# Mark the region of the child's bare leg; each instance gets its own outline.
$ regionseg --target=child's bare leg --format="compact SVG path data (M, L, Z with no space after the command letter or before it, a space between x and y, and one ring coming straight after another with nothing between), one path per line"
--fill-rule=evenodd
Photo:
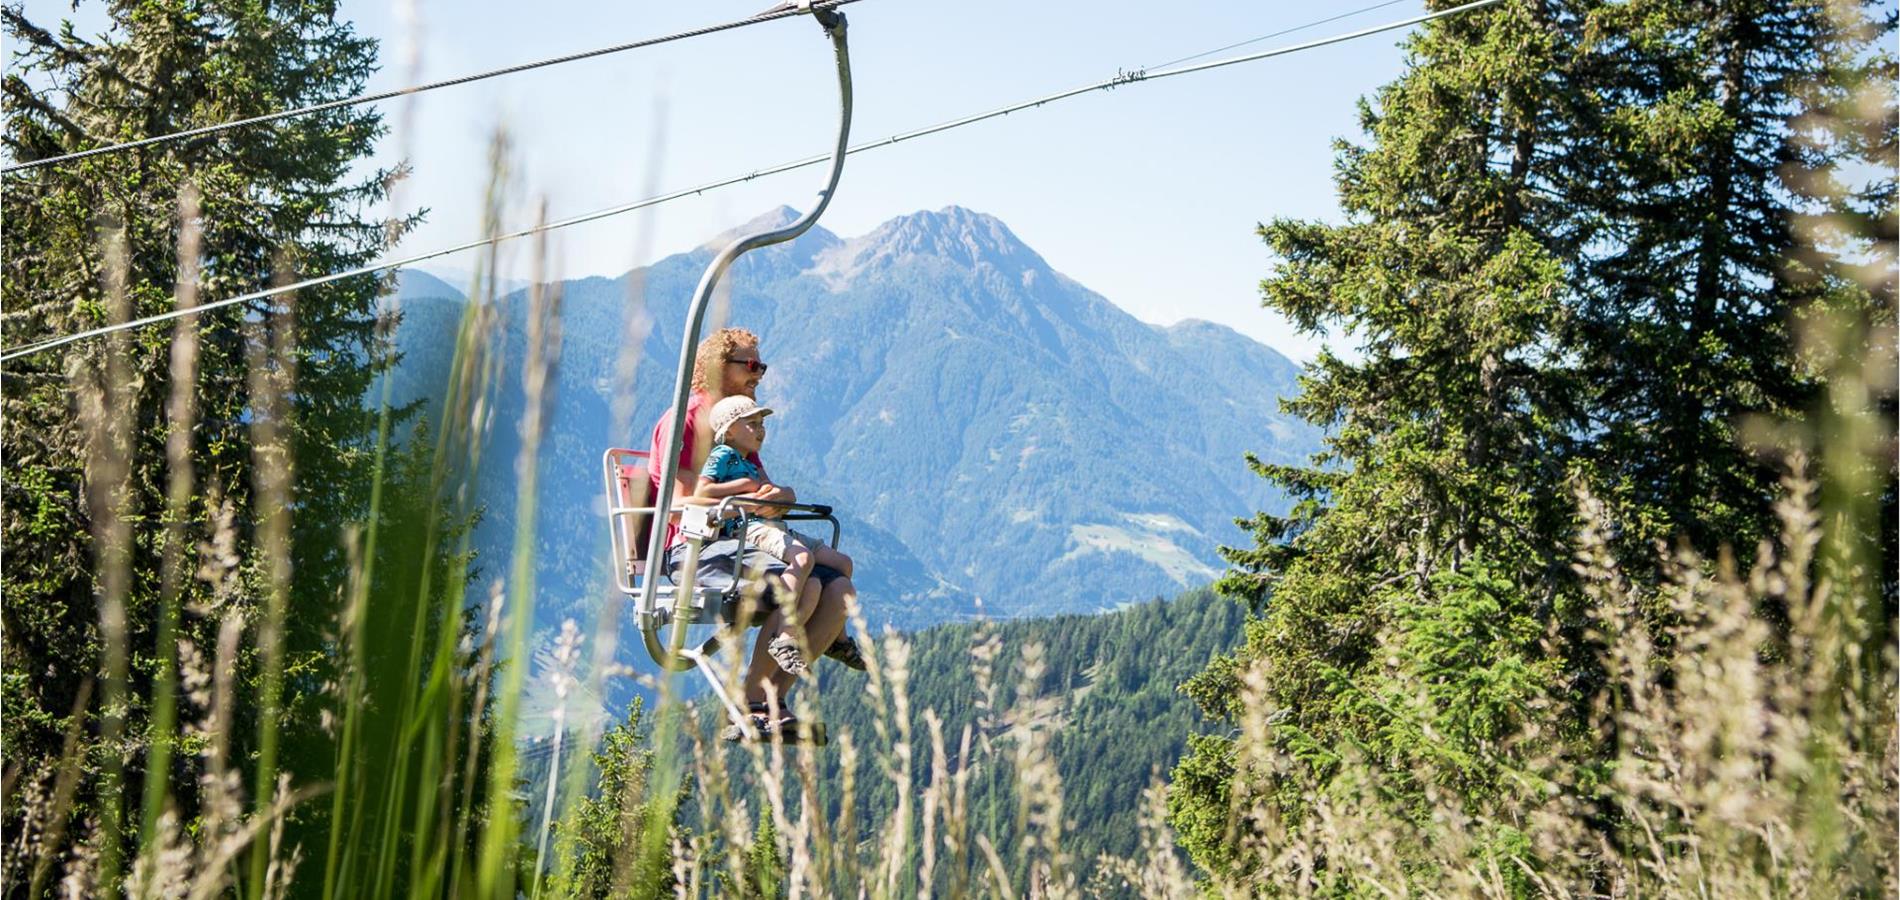
M762 632L760 639L761 643L755 649L755 665L760 658L768 658L777 664L783 676L794 678L809 671L809 661L815 655L809 645L803 623L791 621L790 616L799 614L808 619L818 606L820 598L819 583L814 579L807 579L803 584L795 602L782 607L780 613L785 619L782 627L768 641ZM775 683L783 691L788 689L788 684L774 674Z
M813 567L813 557L801 548L788 547L785 556L786 569L779 577L779 584L784 592L783 596L795 600L786 611L785 628L794 629L801 627L809 618L816 601L815 597L808 598L802 589Z
M813 564L811 555L802 545L788 542L782 548L786 568L776 582L779 595L778 613L782 618L782 625L768 641L762 633L759 649L765 651L785 673L795 676L808 670L809 653L804 626L818 603L817 585L809 577Z
M796 598L796 604L787 604L799 610L794 613L788 610L785 625L801 625L812 614L801 590L806 586L806 579L811 576L811 554L805 553L803 547L786 547L785 552L785 572L779 574L779 587L785 591L785 599Z
M810 571L810 563L799 564L789 551L798 549L786 541L781 532L756 524L747 532L746 541L747 546L766 552L786 563L785 568L767 582L770 588L772 608L784 612L788 624L804 622L805 616L796 612L801 594L801 588Z
M773 608L788 618L795 615L796 600L801 582L791 571L788 570L774 577L772 584Z

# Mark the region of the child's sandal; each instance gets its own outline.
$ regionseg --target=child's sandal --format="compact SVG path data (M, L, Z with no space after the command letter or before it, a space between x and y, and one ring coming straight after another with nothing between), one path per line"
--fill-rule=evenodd
M789 674L799 676L809 671L809 666L800 653L798 644L791 634L781 632L768 643L767 652L782 669Z

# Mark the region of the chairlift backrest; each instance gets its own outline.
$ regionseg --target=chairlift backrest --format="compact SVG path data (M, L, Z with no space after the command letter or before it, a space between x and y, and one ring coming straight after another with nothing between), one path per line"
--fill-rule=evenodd
M652 506L651 481L648 468L650 452L612 447L602 455L608 503L607 515L610 527L617 588L626 594L636 592L639 581L646 575L646 561L643 556L656 510Z

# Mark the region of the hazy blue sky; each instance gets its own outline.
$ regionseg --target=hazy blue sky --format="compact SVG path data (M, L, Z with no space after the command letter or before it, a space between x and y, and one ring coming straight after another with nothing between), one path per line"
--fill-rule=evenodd
M1253 228L1274 216L1335 217L1332 140L1357 136L1355 102L1401 71L1400 31L1286 57L1098 93L852 157L823 226L848 238L896 215L955 204L998 216L1053 265L1145 321L1165 324L1190 317L1222 322L1302 360L1317 346L1258 305L1258 285L1269 259ZM384 142L387 160L406 150L417 166L402 199L432 212L400 252L421 251L477 237L489 135L502 126L513 136L517 202L511 225L525 224L540 197L556 219L827 150L835 123L835 90L828 42L810 19L794 19L430 93L415 98L415 127ZM848 7L856 90L855 143L1056 91L1373 4L1376 0L1276 3L1000 2L996 0L866 0ZM765 0L689 2L415 2L343 0L343 14L383 42L384 65L371 89L441 78L742 17L766 7ZM643 240L653 256L678 252L780 203L809 209L821 174L815 167L758 181L560 232L555 242L560 276L617 275L635 264ZM1301 41L1418 14L1423 3L1408 1L1210 58ZM32 0L27 15L44 22L71 15L66 3ZM404 61L411 34L419 35L419 73ZM525 278L525 248L514 249L515 276ZM472 267L471 253L436 268ZM397 127L401 104L383 105Z

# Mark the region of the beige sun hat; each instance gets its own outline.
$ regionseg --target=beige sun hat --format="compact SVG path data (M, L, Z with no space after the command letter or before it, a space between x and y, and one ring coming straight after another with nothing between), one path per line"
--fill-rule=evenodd
M771 408L759 406L753 398L742 395L734 395L722 399L713 406L709 415L709 421L715 441L723 443L730 426L743 418L768 416L774 412Z

